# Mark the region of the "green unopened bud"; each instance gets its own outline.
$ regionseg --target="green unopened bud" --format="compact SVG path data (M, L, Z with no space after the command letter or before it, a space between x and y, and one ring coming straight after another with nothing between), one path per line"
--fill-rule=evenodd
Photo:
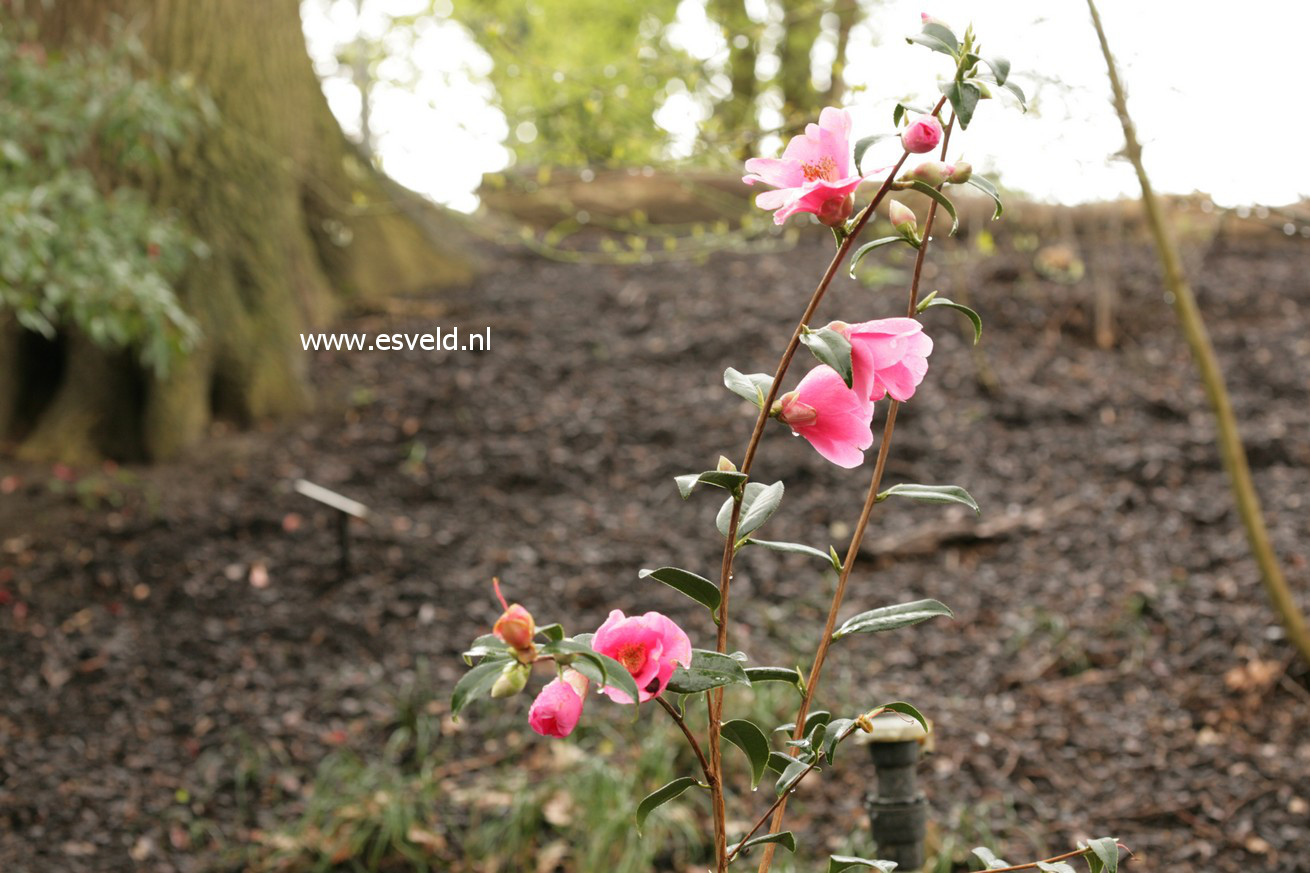
M932 187L937 187L945 183L951 176L953 169L950 165L940 161L928 161L921 164L904 174L903 178L916 181L920 181Z
M519 693L525 688L530 674L530 669L528 665L517 662L510 662L504 669L491 688L490 696L497 699L510 697Z
M716 468L719 472L737 472L737 467L733 462L724 456L720 456L717 463Z
M891 200L889 207L889 217L894 228L903 235L913 237L917 232L917 219L913 211L908 207L896 200Z
M963 184L969 181L972 175L973 170L971 164L961 161L955 164L952 172L948 178L948 181L953 184Z

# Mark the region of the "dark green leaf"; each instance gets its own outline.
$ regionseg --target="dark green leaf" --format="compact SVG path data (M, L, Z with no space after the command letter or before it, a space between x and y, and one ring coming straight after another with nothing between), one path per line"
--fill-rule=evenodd
M469 670L459 681L453 691L451 701L451 714L454 718L472 701L488 693L504 669L507 659L493 659L489 658Z
M892 496L907 498L921 502L936 504L958 504L966 506L980 515L980 507L966 490L959 486L940 486L903 483L894 486L880 493L876 498L880 502Z
M562 625L556 623L547 625L536 628L536 633L545 636L548 641L558 641L564 639L565 634Z
M905 38L908 43L923 45L933 50L947 55L953 58L956 57L955 51L946 43L937 37L926 33L919 33Z
M793 788L806 772L811 768L810 764L800 760L797 760L787 766L775 784L775 794L780 796Z
M907 239L900 235L876 239L859 247L852 256L849 271L852 278L856 276L856 267L865 255L877 248L899 242L914 245Z
M953 224L950 232L953 236L958 229L958 217L953 203L946 195L926 183L919 180L913 180L910 184L910 188L929 197L935 201L951 216Z
M743 374L730 367L724 371L724 384L731 391L741 397L755 404L757 408L762 408L773 383L772 377L762 373L752 374Z
M714 688L733 684L750 685L751 682L740 662L728 655L711 651L694 649L691 667L679 667L673 674L666 688L675 693L688 694L701 692Z
M768 769L781 774L794 764L801 763L798 758L788 754L774 751L770 754L768 764Z
M1036 864L1037 869L1046 873L1077 873L1074 867L1064 862L1060 862L1050 863L1039 860Z
M975 335L974 345L979 342L982 334L982 322L980 316L971 308L942 297L938 297L935 292L920 303L916 310L921 313L929 308L940 306L951 308L964 314L970 321L974 327Z
M995 57L982 59L992 70L998 85L1004 85L1009 75L1011 64L1009 60L1003 57Z
M792 831L783 831L777 833L760 835L752 838L742 843L730 845L726 850L729 855L763 844L777 844L794 853L796 849L796 843Z
M972 854L978 857L984 864L986 869L993 869L1011 866L1009 863L997 857L987 847L977 847L972 850Z
M763 525L778 507L784 492L784 484L779 481L769 485L753 482L745 487L737 532L737 540L740 544L751 533ZM716 524L721 534L727 536L734 501L730 498L722 507L716 519Z
M785 542L767 541L751 538L746 540L745 545L757 545L773 551L800 554L818 558L826 563L831 563L829 555L821 550L807 545Z
M1105 873L1117 873L1119 853L1117 839L1112 837L1092 839L1088 844L1096 859L1100 861L1103 866Z
M854 148L854 161L857 173L864 173L861 168L863 156L867 153L868 148L880 141L896 136L893 132L892 134L877 134L864 137L856 141Z
M967 183L968 184L987 194L994 202L995 207L994 209L993 220L999 219L1003 212L1003 205L997 189L989 180L975 173L970 178Z
M935 21L929 21L923 24L922 32L937 39L950 48L953 54L959 52L959 44L958 39L951 29L942 23Z
M731 471L710 470L699 474L690 474L674 477L681 495L684 499L688 498L698 484L702 483L727 490L736 494L749 477L739 472Z
M511 648L501 640L493 634L485 634L476 638L468 650L464 652L462 656L466 663L471 666L474 660L486 657L509 657L512 653Z
M809 714L806 719L803 735L807 736L811 734L817 726L828 724L832 716L830 711L822 710L817 710ZM795 728L795 723L781 724L774 732L784 732L791 733Z
M790 668L770 667L745 667L745 672L752 684L774 681L783 682L794 685L799 689L802 679L798 671Z
M863 867L872 868L883 873L892 873L897 866L896 862L866 859L861 857L832 855L829 862L828 873L841 873L856 867Z
M762 730L752 722L742 719L736 719L723 723L721 730L722 737L737 746L748 757L752 770L752 788L757 786L767 767L771 751L768 739Z
M591 646L592 635L580 635L574 638L551 642L541 647L540 652L547 655L574 655L584 660L573 661L573 666L586 676L601 685L614 687L624 692L634 703L639 700L638 689L631 674L620 662L608 656L594 651Z
M881 705L878 709L897 713L908 716L918 722L925 732L929 732L930 728L924 716L912 705L906 702L900 701L890 703Z
M802 332L800 340L812 353L816 359L832 368L840 375L848 388L852 387L853 371L851 343L847 338L838 332L825 327L818 330L812 330L807 327Z
M839 718L831 721L827 726L827 733L823 741L820 745L820 749L828 762L833 763L837 746L857 728L857 720L846 718Z
M919 623L935 616L942 615L953 617L953 613L943 604L935 600L927 599L870 610L852 617L842 624L833 634L834 641L852 634L882 632Z
M981 97L981 90L975 85L957 80L953 80L943 85L942 90L950 102L962 128L967 128L972 118L978 102Z
M663 804L679 796L689 789L700 784L696 779L689 777L681 777L671 782L647 796L639 803L636 814L637 828L639 832L651 812Z
M639 574L639 578L651 578L679 591L713 611L718 609L721 599L720 591L714 583L705 578L685 570L669 567L652 570L642 569Z

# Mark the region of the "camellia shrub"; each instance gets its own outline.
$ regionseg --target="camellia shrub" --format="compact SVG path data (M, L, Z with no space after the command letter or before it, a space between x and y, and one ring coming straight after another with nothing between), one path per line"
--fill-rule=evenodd
M476 639L464 656L471 668L454 689L451 711L457 715L478 697L509 698L526 689L534 663L552 662L557 676L538 692L528 711L529 725L541 736L567 737L583 717L588 699L600 696L624 706L657 706L677 724L701 771L676 779L635 804L637 827L659 806L690 791L704 793L712 812L716 873L723 873L749 849L759 847L759 872L766 873L777 847L795 851L798 837L783 827L788 797L801 782L833 764L838 746L858 731L873 731L873 717L888 711L930 726L914 705L902 701L872 702L867 710L836 718L813 708L829 648L844 637L888 631L952 613L936 599L878 606L836 623L861 541L874 508L891 498L980 508L965 489L955 485L902 483L882 488L899 406L910 401L928 372L933 345L918 317L941 306L960 311L972 321L976 343L983 327L976 312L935 294L920 297L920 279L930 242L943 212L955 231L955 208L948 194L952 187L970 184L994 198L997 219L1002 209L995 187L960 160L948 164L952 134L968 128L981 101L1007 94L1023 105L1023 91L1009 79L1009 61L982 54L971 27L960 38L946 24L924 15L921 31L908 39L943 55L951 65L936 103L927 109L899 103L892 114L893 132L854 140L849 112L830 106L776 157L747 160L745 183L772 186L755 200L781 224L799 213L809 213L833 232L837 250L805 307L772 375L725 371L724 385L760 410L740 464L722 456L714 469L677 477L676 484L684 499L705 488L727 492L716 523L724 544L717 581L673 566L641 571L641 576L674 588L708 609L707 628L688 631L657 611L632 616L615 609L595 632L569 636L559 622L539 627L526 607L501 601L504 611L490 633ZM745 548L804 554L832 568L838 581L807 677L790 667L757 665L730 645L731 586L735 555ZM755 482L750 477L765 430L773 419L808 441L822 458L843 468L858 469L878 443L866 499L843 557L809 545L762 539L761 530L782 504L784 483ZM820 326L812 321L833 279L848 257L851 268L877 248L906 245L918 250L903 312L872 319L866 310ZM783 749L772 748L769 728L729 715L732 688L775 681L795 686L800 700ZM749 760L754 788L770 770L777 774L772 795L755 813L725 810L723 741L737 748ZM975 851L990 870L1032 869L1069 873L1071 860L1082 857L1094 873L1117 870L1120 848L1115 838L1098 838L1053 858L1012 866L983 849ZM923 222L907 204L886 201L894 235L858 244L863 231L892 191L918 193L927 199ZM866 171L861 162L873 142L899 136L901 155L891 167ZM890 861L834 854L828 871L893 868ZM816 364L787 392L782 388L801 345L814 355ZM684 716L699 699L708 711L708 729L699 737ZM887 404L881 440L873 434L874 408ZM856 196L866 185L875 191L857 212ZM728 833L728 822L753 821L743 833Z

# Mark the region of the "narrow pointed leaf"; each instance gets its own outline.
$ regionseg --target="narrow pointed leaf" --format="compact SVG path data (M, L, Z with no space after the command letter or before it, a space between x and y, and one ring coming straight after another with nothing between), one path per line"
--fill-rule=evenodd
M775 784L775 794L780 796L793 788L805 772L810 769L810 764L803 761L798 760L787 766Z
M679 591L713 611L717 610L721 601L721 594L717 586L708 579L679 568L665 567L652 570L644 569L639 572L639 578L651 578Z
M764 524L778 507L784 492L784 484L779 481L769 485L752 482L745 487L737 532L737 539L739 543ZM727 536L734 501L730 498L722 507L716 519L716 524L721 534Z
M501 658L492 659L488 658L469 670L459 681L452 692L451 705L451 714L454 718L472 701L488 693L509 661Z
M911 704L901 701L881 705L878 709L885 711L893 712L908 716L918 722L925 732L930 732L929 726L923 715Z
M882 873L892 873L897 866L897 862L869 859L853 856L831 855L827 873L840 873L857 868L871 868Z
M730 471L711 470L698 474L688 474L675 477L681 496L685 499L689 497L698 484L706 484L736 493L742 488L748 477L740 472Z
M993 220L999 219L1003 213L1003 205L998 190L991 181L975 173L970 178L967 183L972 186L988 195L994 202L994 207Z
M468 665L472 666L474 660L490 656L509 657L512 653L510 647L493 634L485 634L476 638L468 650L463 653L462 657Z
M839 374L848 388L852 387L853 371L851 343L847 338L838 332L825 327L818 330L805 329L801 335L800 340L820 362L829 366Z
M924 300L917 308L918 312L922 312L929 308L940 306L951 308L964 314L972 323L975 333L974 345L980 341L982 333L982 321L978 313L969 307L944 298L933 295L932 297Z
M801 675L797 670L790 668L770 667L745 667L745 672L752 684L763 682L784 682L800 688L802 681Z
M939 204L951 217L953 222L950 234L954 235L958 229L958 216L953 202L940 191L924 182L919 180L912 180L911 189L928 196Z
M935 51L948 55L953 58L956 57L955 51L945 42L933 35L925 33L919 33L905 38L908 43L923 45Z
M774 834L765 834L751 838L743 843L730 845L726 850L729 855L760 845L769 844L777 844L794 853L796 849L796 843L792 831L782 831Z
M997 84L1004 85L1009 75L1011 67L1010 61L1003 57L997 56L989 58L985 57L981 60L990 67L995 77Z
M864 244L857 249L851 257L849 273L853 279L856 275L856 268L860 262L867 254L880 247L897 243L904 243L912 245L908 239L900 235L880 238Z
M993 869L1011 866L1007 861L999 858L986 847L977 847L972 850L972 854L979 858L984 864L986 869Z
M1036 868L1044 873L1077 873L1076 869L1070 865L1064 862L1060 862L1050 863L1039 860L1036 864Z
M757 545L773 551L800 554L818 558L826 564L831 564L830 555L817 548L801 544L795 543L761 540L750 538L745 541L745 545Z
M773 383L772 377L762 373L750 374L743 374L733 368L729 367L724 371L724 384L731 391L741 397L755 404L757 408L762 408L764 402Z
M723 723L721 730L722 737L737 746L748 758L752 771L752 788L756 787L767 768L771 751L768 739L762 730L752 722L744 719L736 719Z
M847 718L839 718L831 721L827 726L827 733L823 741L820 745L820 749L828 762L833 763L837 746L858 728L856 720Z
M683 694L699 693L713 688L736 684L749 686L751 682L740 662L729 655L711 651L694 649L691 667L679 667L673 674L667 686L671 692Z
M639 803L636 814L637 826L639 832L652 811L665 803L678 797L691 788L701 784L695 779L688 776L676 779L648 795Z
M853 634L876 633L891 630L915 624L939 615L953 617L953 613L943 604L935 600L927 599L870 610L852 617L842 624L833 634L834 641Z
M965 489L959 486L943 486L903 483L894 486L880 493L876 498L880 502L890 497L902 497L926 503L939 504L960 504L968 507L977 513L981 512L977 503Z

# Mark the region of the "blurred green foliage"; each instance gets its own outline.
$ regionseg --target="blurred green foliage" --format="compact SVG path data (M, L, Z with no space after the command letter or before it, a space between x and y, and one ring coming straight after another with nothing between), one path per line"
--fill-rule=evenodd
M204 246L185 231L180 220L153 207L144 189L160 183L159 168L166 165L176 150L213 120L216 111L191 81L183 78L164 80L145 75L141 46L123 33L112 50L93 48L79 54L47 55L41 45L17 40L13 28L0 28L0 269L0 313L10 309L24 328L53 338L58 331L74 326L103 348L133 348L145 365L160 374L197 339L196 325L180 307L174 284L190 258L204 254ZM134 179L136 187L109 182Z

